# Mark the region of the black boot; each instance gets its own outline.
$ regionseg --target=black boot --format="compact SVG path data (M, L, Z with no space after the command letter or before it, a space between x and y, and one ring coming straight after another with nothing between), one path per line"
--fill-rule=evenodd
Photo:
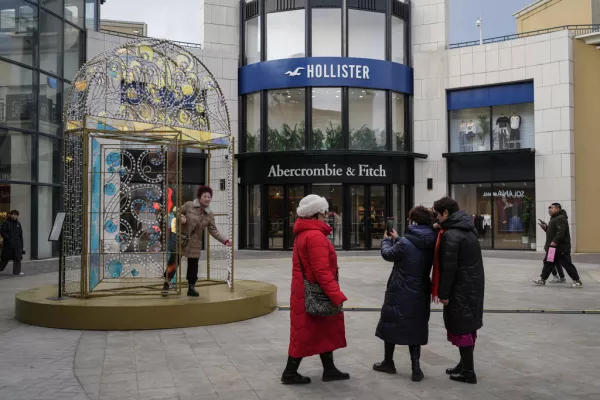
M395 348L395 344L387 342L385 342L385 357L383 361L373 365L373 369L376 371L391 374L396 374L395 364L393 360L393 355Z
M164 297L168 296L169 287L169 283L167 282L165 282L162 289L161 294Z
M188 296L195 297L199 297L199 293L196 291L195 286L194 284L190 284L188 287L187 297Z
M323 370L322 380L325 382L337 381L342 380L346 380L350 378L350 374L339 371L335 366L333 359L333 353L331 352L319 354L323 365L324 371Z
M420 367L420 354L421 346L417 345L410 345L409 347L410 357L411 355L412 373L411 380L415 382L420 382L424 378L424 374Z
M462 365L462 360L453 368L449 368L445 371L447 375L457 374L461 372L463 368Z
M296 385L307 384L311 383L311 379L309 377L305 377L301 375L297 372L299 366L302 358L295 358L288 356L287 364L281 378L281 383L289 385Z
M472 384L477 384L477 378L474 369L474 361L473 356L474 346L469 347L463 347L459 348L461 356L462 364L463 368L461 372L454 374L450 375L450 379L454 381Z

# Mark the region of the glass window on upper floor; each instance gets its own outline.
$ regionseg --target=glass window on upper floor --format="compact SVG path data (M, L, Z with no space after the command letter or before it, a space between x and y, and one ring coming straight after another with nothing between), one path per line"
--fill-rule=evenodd
M49 10L59 15L59 16L63 16L63 0L40 0L40 4Z
M96 2L99 0L85 0L85 28L89 30L97 30L96 17Z
M291 88L287 89L272 90L268 92L268 114L267 137L267 151L284 151L303 150L305 147L305 88Z
M62 76L62 66L61 43L63 39L63 21L51 14L43 10L40 10L40 41L39 45L40 63L40 67L43 71L51 73L55 75Z
M31 130L35 130L37 122L37 103L36 99L37 95L37 74L35 71L6 62L0 60L0 124L11 127Z
M349 88L349 141L350 149L355 150L385 150L387 145L386 124L386 100L385 92L376 90L356 88Z
M394 62L404 64L406 63L405 47L405 41L406 37L405 32L405 23L402 19L392 16L391 21L391 31L392 53L392 57L391 61Z
M70 22L83 28L85 23L84 18L84 0L65 0L64 6L65 8L65 12L64 16L66 21Z
M38 16L38 7L30 4L22 0L16 0L5 2L0 2L0 56L22 63L34 66L37 62L35 49L37 44Z
M267 20L267 60L272 60L305 57L305 10L295 10L291 11L269 13L266 18Z
M312 56L317 57L340 57L342 54L341 48L342 44L342 32L341 9L337 8L327 9L329 8L314 8L312 11Z
M260 152L260 120L261 122L260 113L260 93L254 93L246 95L246 152Z
M261 61L261 52L260 48L261 44L261 39L260 16L257 16L245 22L245 55L246 59L245 63L250 64L257 63Z
M534 103L526 103L522 104L499 106L492 107L492 127L493 137L492 150L507 150L525 148L534 148L535 123L534 108Z
M392 104L391 108L392 118L392 151L406 151L406 145L405 116L405 96L404 94L392 92Z
M312 88L312 117L313 149L318 150L343 149L342 122L342 97L341 88L336 88L329 87L325 88Z
M83 65L85 56L84 51L84 45L85 37L82 31L68 24L65 24L64 39L64 78L72 81L82 65Z
M349 52L349 57L369 58L372 59L385 60L385 28L386 22L384 13L372 12L350 9L348 12L348 30Z

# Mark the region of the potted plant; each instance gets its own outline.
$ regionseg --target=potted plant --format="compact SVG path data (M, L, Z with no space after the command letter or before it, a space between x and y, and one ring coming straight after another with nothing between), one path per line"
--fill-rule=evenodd
M527 246L530 242L530 238L529 235L532 230L533 226L532 227L533 221L533 202L530 196L525 196L523 199L523 210L522 223L523 227L522 234L522 244Z
M486 145L485 140L486 136L490 134L490 125L488 116L484 115L478 116L479 128L476 133L476 134L480 141L479 151L487 151L488 149Z

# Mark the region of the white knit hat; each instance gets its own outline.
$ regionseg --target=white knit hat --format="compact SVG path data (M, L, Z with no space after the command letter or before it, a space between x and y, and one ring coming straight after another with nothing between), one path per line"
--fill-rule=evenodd
M329 204L325 198L314 194L310 194L301 200L297 209L297 213L300 218L308 218L312 217L317 214L322 213L328 213Z

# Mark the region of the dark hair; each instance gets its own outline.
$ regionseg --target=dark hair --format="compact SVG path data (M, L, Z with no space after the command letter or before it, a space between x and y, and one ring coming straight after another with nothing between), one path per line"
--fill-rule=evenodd
M440 214L443 214L447 210L449 215L452 215L460 210L458 203L453 199L449 197L443 197L435 202L433 206L434 210Z
M432 211L423 206L417 206L410 210L408 216L409 220L414 222L419 225L430 225L434 223L433 215Z
M15 215L19 216L19 211L15 209L16 210L11 210L9 213L9 215Z
M562 207L560 203L552 203L552 206L554 206L560 210L562 210Z
M213 190L209 186L201 185L203 186L199 186L197 192L197 198L199 198L205 193L209 193L211 196L212 198L213 194Z

